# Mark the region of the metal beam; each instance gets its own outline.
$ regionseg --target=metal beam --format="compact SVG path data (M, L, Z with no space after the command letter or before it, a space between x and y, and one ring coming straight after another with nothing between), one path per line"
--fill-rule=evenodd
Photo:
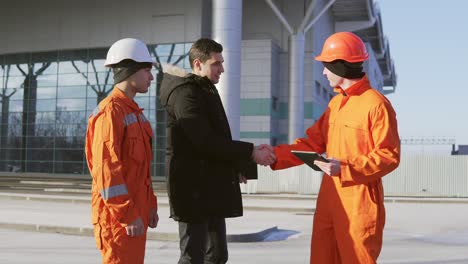
M327 4L321 11L307 26L304 31L305 32L307 32L315 23L331 6L333 4L337 1L335 0L330 0Z
M284 16L281 12L273 2L272 0L265 0L269 5L279 19L290 34L292 34L294 33L293 29L288 22Z
M456 143L456 142L455 138L449 137L436 137L432 138L418 137L413 137L411 138L404 138L400 139L401 144L404 145L452 145Z
M213 39L217 41L223 45L224 68L225 72L217 85L220 96L224 106L231 130L232 138L236 140L240 138L240 98L241 62L242 10L242 0L213 0Z
M304 18L303 19L301 24L298 29L298 32L303 32L305 35L306 31L304 31L306 25L313 12L314 7L316 3L316 0L312 0L312 1L308 7Z

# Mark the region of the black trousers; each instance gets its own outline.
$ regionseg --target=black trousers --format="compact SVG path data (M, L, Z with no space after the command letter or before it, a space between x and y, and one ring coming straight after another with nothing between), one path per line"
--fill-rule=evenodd
M179 227L180 247L181 255L178 264L223 264L227 262L228 258L228 254L226 234L226 226L224 218L211 217L196 223L190 223L179 221Z

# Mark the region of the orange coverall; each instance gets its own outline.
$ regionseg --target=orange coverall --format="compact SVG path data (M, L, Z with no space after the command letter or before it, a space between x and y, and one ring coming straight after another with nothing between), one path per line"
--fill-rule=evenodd
M86 139L86 156L88 165L92 178L92 220L97 248L101 250L103 258L103 263L144 263L146 235L150 214L150 209L157 209L157 203L151 183L150 168L152 157L152 149L151 145L152 131L151 126L136 103L125 95L122 91L115 87L110 95L101 102L89 118ZM145 234L141 236L131 237L127 235L125 227L139 217L143 219L145 227Z
M320 186L314 218L310 263L319 264L344 263L375 263L381 251L385 219L384 196L381 178L398 167L400 159L400 143L397 127L396 115L390 103L382 94L371 88L366 75L357 83L347 89L346 96L341 88L334 89L340 93L330 101L328 108L316 123L306 130L306 138L297 139L292 145L280 145L274 148L278 161L270 167L275 170L287 168L304 163L292 154L290 150L304 150L322 153L326 152L328 157L332 157L341 161L341 175L324 175Z

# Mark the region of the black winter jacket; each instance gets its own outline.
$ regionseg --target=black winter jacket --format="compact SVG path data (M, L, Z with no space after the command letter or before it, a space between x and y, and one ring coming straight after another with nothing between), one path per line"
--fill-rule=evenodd
M177 76L165 73L162 81L160 93L160 102L166 109L168 115L167 120L166 171L168 192L171 210L170 216L177 221L196 222L208 216L225 217L237 217L243 214L241 193L240 192L238 173L255 175L245 175L249 178L256 178L256 165L251 159L254 144L246 142L232 140L228 121L220 98L216 88L208 78L190 74L184 77Z

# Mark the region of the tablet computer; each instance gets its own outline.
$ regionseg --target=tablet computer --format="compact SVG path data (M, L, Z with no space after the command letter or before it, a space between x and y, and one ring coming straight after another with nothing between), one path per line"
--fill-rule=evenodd
M306 164L313 169L317 171L321 171L321 169L317 166L314 163L315 160L317 160L325 162L329 162L329 161L318 153L310 151L303 151L291 150L291 154L292 153Z

